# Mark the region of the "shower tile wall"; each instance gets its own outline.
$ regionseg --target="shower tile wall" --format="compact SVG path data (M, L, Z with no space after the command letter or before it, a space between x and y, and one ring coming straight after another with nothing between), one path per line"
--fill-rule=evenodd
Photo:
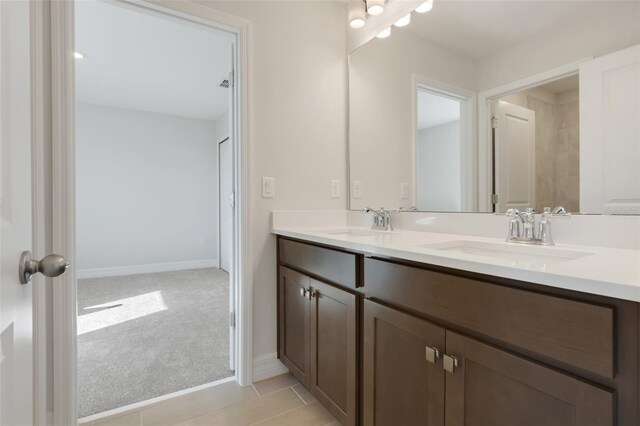
M564 206L570 211L579 212L579 101L556 105L556 120L558 127L557 136L556 187L556 197L557 203Z
M527 96L527 108L535 111L535 152L536 174L536 200L535 211L542 211L543 207L554 206L556 195L556 186L555 179L557 167L557 140L556 109L555 105L532 96Z
M528 95L527 100L527 108L535 111L536 121L536 138L535 142L536 154L536 211L542 211L544 207L564 206L568 211L579 212L579 101L574 101L556 105Z

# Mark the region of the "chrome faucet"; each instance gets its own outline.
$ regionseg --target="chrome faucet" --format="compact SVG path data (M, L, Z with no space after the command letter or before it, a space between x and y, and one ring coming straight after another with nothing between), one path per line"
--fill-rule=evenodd
M545 207L538 225L537 232L534 230L535 226L535 211L531 208L527 208L525 212L521 212L517 209L509 209L506 214L511 217L509 225L509 232L506 241L513 243L543 245L555 245L551 233L551 225L549 220L552 214L550 207Z
M383 206L378 210L373 209L369 207L365 207L362 212L373 212L374 214L373 223L371 227L372 230L377 230L392 231L393 229L391 219L391 213L389 210L385 210Z

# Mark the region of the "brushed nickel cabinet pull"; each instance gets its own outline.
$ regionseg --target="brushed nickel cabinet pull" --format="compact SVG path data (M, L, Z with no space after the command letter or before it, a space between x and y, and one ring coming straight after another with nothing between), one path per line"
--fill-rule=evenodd
M456 368L458 367L458 359L454 357L447 354L443 355L443 369L450 373L454 373Z
M440 357L440 352L437 348L428 346L426 346L425 349L425 356L427 361L435 365Z

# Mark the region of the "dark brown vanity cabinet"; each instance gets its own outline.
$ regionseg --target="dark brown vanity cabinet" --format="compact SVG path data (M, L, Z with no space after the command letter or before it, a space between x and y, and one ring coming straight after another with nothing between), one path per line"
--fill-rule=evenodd
M279 317L279 351L280 359L297 379L308 387L310 382L310 303L308 299L311 278L286 268L280 268L279 297L280 312Z
M445 373L442 367L441 356L445 348L445 329L420 319L370 301L364 301L363 396L363 425L434 425L444 425L445 391Z
M280 359L296 378L301 381L324 406L344 425L355 425L357 410L357 336L356 295L326 284L288 268L281 267L279 288L280 300L279 326L280 330Z
M279 238L279 355L283 363L344 425L407 426L638 426L640 422L640 307L638 303L396 259L378 257L282 238Z
M446 394L446 426L477 425L508 426L518 425L523 426L597 426L614 424L614 398L612 392L587 383L571 376L451 331L446 332L446 356L456 364L450 363L451 371L447 371L445 384Z
M363 419L365 425L388 426L402 425L449 426L477 425L514 426L613 425L613 393L578 380L571 376L546 367L391 308L366 300L364 308L363 399Z

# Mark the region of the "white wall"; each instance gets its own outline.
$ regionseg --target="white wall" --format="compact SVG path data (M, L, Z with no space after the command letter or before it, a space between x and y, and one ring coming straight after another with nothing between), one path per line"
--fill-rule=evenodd
M434 80L445 81L456 87L473 90L475 77L474 62L446 49L431 43L406 31L396 31L387 39L374 39L350 55L350 83L349 87L350 109L350 179L362 181L362 198L351 200L351 209L361 209L367 206L394 209L416 205L414 198L401 199L400 184L409 183L409 194L415 193L415 131L414 122L415 108L412 104L416 89L412 84L412 75L416 74Z
M570 63L593 56L598 57L640 43L640 2L612 2L602 2L596 13L587 14L573 25L560 28L554 31L542 31L536 36L516 44L509 48L487 57L478 62L477 83L478 91L486 90Z
M229 136L229 116L228 112L226 112L214 122L214 130L215 128L214 141L219 142L225 138Z
M271 233L271 209L343 209L347 207L346 198L347 156L346 128L347 112L346 4L330 1L204 1L200 4L251 20L250 97L250 119L252 193L251 202L253 233L254 301L254 359L260 360L276 356L276 251L275 238ZM275 177L276 198L263 200L260 195L260 176ZM329 199L330 179L339 179L341 198Z
M215 122L96 105L78 104L76 110L77 236L77 265L80 277L87 273L100 274L119 273L143 265L189 262L194 265L213 265L217 260L218 240L217 229L217 155Z
M460 120L420 130L417 135L417 206L419 210L436 211L447 211L452 212L461 211L461 169Z

